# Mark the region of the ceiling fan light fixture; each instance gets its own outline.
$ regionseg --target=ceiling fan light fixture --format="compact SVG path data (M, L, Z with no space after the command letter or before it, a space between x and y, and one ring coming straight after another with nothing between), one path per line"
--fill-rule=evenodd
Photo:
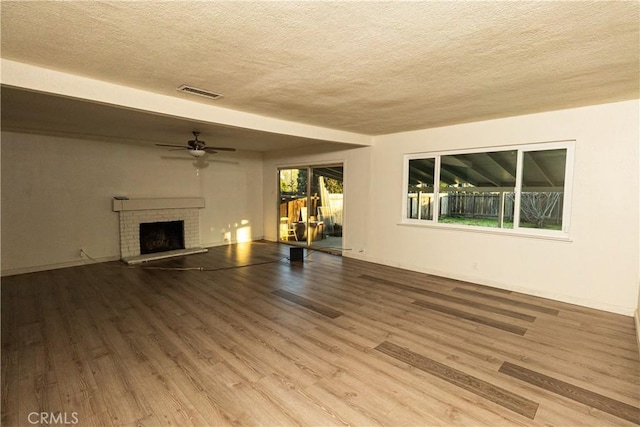
M207 147L205 141L198 140L199 131L193 131L194 139L188 141L186 146L181 145L169 144L165 144L159 143L155 145L165 147L171 147L173 151L186 149L192 157L199 158L203 156L208 153L213 155L219 151L226 151L235 152L236 150L235 148L227 147Z

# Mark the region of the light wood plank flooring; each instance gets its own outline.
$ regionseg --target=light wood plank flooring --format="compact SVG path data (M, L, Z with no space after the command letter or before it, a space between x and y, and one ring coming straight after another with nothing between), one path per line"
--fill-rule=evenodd
M115 262L2 278L2 426L46 425L35 413L52 414L49 425L77 422L83 426L237 425L302 426L362 425L407 426L551 425L556 426L627 426L640 424L640 365L632 318L477 285L353 260L318 252L309 253L303 264L287 261L289 246L261 242L213 248L209 253L149 263L131 268Z

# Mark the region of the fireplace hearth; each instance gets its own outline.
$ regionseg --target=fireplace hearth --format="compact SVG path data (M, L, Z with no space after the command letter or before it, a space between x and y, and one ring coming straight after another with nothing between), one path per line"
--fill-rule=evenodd
M135 264L177 256L207 252L205 248L200 247L199 228L199 210L205 207L203 198L167 198L129 199L125 197L119 197L113 199L113 210L119 213L119 223L121 258L126 264ZM148 243L141 241L141 233L147 233L145 224L166 223L175 223L180 224L161 231L152 230ZM175 237L179 233L182 237Z
M162 221L164 222L142 223L140 225L139 237L140 241L140 254L147 254L163 252L181 249L185 249L184 240L184 221Z

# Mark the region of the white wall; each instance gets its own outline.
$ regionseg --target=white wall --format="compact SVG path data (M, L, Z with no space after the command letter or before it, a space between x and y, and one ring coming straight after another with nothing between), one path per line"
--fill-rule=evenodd
M291 165L345 159L345 202L347 209L345 236L345 255L384 264L450 277L630 315L639 304L640 241L639 200L639 101L625 102L487 121L376 137L372 148L332 153L281 153L265 156L264 170L265 198L265 237L274 240L276 233L277 188L275 170L277 166ZM573 204L571 222L571 242L453 230L401 226L403 157L404 153L484 147L552 141L576 139Z
M156 147L119 144L27 134L3 132L1 142L2 177L1 258L3 275L77 264L82 261L78 252L81 247L98 259L119 259L118 213L112 211L111 201L114 196L143 197L205 197L206 208L200 210L200 237L202 246L212 246L225 243L225 236L234 241L237 237L258 239L262 237L262 155L254 152L218 154L212 157L208 166L198 170L186 154L164 151Z
M639 172L638 167L639 101L618 103L516 117L378 137L374 145L372 185L376 190L370 210L372 214L367 253L369 258L384 263L547 297L631 315L638 303L639 223ZM398 225L401 217L403 153L457 149L576 139L573 200L571 223L571 241L567 242L429 228L418 228ZM472 268L475 261L479 269Z

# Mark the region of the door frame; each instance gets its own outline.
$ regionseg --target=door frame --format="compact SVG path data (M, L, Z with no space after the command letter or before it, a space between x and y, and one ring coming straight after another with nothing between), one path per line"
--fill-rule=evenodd
M280 172L283 170L300 169L298 170L306 169L307 173L307 183L305 191L306 195L306 201L307 207L311 205L311 189L313 178L313 169L327 167L341 167L343 171L343 223L344 223L344 205L346 204L344 200L345 195L344 186L344 179L345 161L329 161L331 162L307 163L301 166L299 164L276 166L277 201L276 206L276 238L279 243L285 242L294 246L301 246L309 248L314 248L311 239L311 233L307 232L306 240L302 241L283 241L281 236L280 219L280 205L281 201L280 184ZM308 225L311 212L307 209L306 222ZM344 241L342 241L340 251L344 250ZM344 224L342 225L342 231L344 234ZM323 250L320 247L316 249Z

